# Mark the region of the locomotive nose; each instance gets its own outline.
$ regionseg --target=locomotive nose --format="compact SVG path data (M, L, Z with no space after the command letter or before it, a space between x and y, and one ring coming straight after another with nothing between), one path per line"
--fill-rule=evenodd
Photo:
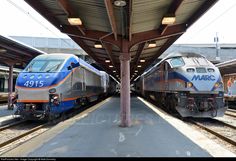
M17 81L16 83L17 87L32 88L44 88L52 85L58 82L56 82L56 81L59 75L57 74L59 73L21 73L18 77Z
M212 91L216 89L221 88L220 78L216 77L218 76L214 74L194 74L191 80L191 81L193 85L196 89L198 91Z
M18 90L18 101L21 102L38 102L36 101L44 102L48 102L49 100L49 87L56 83L55 81L57 77L57 74L53 73L21 73L18 77L17 81L17 85L16 87Z

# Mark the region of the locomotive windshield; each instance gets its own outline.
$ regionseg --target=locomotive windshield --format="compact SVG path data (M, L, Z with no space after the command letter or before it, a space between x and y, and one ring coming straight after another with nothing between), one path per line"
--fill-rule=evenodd
M32 61L27 67L24 71L27 72L57 72L61 65L62 65L63 61L64 60L34 60L36 61Z
M177 58L172 58L170 62L172 66L173 67L177 67L184 66L184 62L182 58L180 57L175 57Z

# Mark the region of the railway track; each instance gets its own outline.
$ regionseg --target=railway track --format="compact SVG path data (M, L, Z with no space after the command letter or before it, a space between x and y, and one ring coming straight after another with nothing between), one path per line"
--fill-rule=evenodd
M0 155L7 151L28 140L48 130L50 126L49 125L48 123L43 123L45 124L40 123L21 121L22 122L18 122L12 125L9 125L0 129L0 139L1 137L0 144ZM42 129L44 130L41 130Z
M230 116L236 118L236 110L231 109L227 109L227 112L226 110L225 115Z
M228 109L226 110L234 113L236 113L236 110L232 109Z
M159 108L160 106L162 110L174 117L185 122L191 126L195 126L196 129L199 130L199 128L203 130L202 133L206 133L206 136L211 139L214 140L216 139L218 143L225 147L231 151L236 152L235 148L236 146L236 125L234 120L236 119L232 118L234 119L231 118L236 116L232 116L228 118L223 119L222 121L217 118L213 119L195 118L184 118L179 115L180 114L168 112L167 110L151 100L146 100L151 103L158 106ZM229 108L225 114L233 113L232 114L232 115L236 115L235 110ZM209 120L211 120L210 124L209 121Z
M4 126L0 128L0 155L14 148L20 144L29 140L45 132L55 125L56 124L69 118L71 118L100 102L102 101L96 101L89 104L90 105L82 106L76 110L76 108L73 110L69 112L62 115L61 117L50 122L45 123L35 122L23 121L25 120L20 121Z
M192 119L187 121L199 127L216 136L222 140L234 146L236 146L236 126L232 125L222 121L214 119L204 119L200 120Z
M23 120L22 120L8 124L4 126L1 126L0 128L0 132L10 128L24 123L26 121Z

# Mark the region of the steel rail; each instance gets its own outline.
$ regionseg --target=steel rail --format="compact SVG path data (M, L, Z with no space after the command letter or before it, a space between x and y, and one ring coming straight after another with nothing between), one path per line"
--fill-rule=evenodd
M47 126L48 124L47 122L46 124L40 125L22 134L8 140L0 144L0 148L1 148L11 143L24 137L36 131L37 131L42 128Z
M236 115L235 114L227 113L226 111L225 115L230 116L236 118Z
M236 146L236 141L233 140L227 137L222 135L219 133L218 133L215 131L203 125L202 124L192 120L190 122L199 127L207 131L221 139L235 146ZM227 123L221 123L223 122L219 121L220 123L225 124ZM227 126L229 127L228 124ZM234 129L236 128L235 126Z
M26 136L47 126L53 126L51 125L56 124L69 118L71 118L80 113L84 111L88 108L90 108L99 103L103 101L104 100L98 100L100 101L95 101L85 106L82 106L80 110L76 110L71 112L72 113L64 114L63 116L51 121L46 123L33 128L30 130L22 134L8 140L0 144L0 148L4 147L5 146ZM24 120L23 120L11 125L7 125L1 128L0 131L2 131L10 128L11 127L16 126L26 121ZM107 99L106 97L105 101Z
M22 124L26 122L25 120L21 120L21 121L14 122L10 124L8 124L4 126L0 127L0 131L3 131L12 127Z

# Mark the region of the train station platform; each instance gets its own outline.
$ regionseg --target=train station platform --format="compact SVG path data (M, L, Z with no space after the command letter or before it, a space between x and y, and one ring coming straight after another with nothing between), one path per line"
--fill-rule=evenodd
M46 132L2 155L2 157L235 157L235 155L229 151L223 148L211 140L208 139L200 133L196 131L180 120L166 114L151 104L138 97L131 97L131 104L132 126L128 128L119 127L120 99L119 97L112 97L103 101L72 118L58 124Z
M14 115L16 108L15 108L12 110L8 110L7 105L0 105L0 126L3 126L10 123L15 121L16 118L18 118L18 116Z

